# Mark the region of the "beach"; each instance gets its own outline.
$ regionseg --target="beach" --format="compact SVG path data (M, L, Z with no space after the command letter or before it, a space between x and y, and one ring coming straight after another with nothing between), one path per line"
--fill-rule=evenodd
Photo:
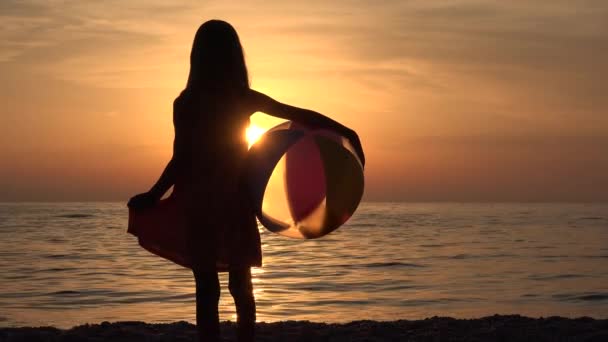
M384 322L363 320L340 324L318 323L306 321L288 321L268 323L258 323L256 341L448 341L608 341L608 320L598 320L586 317L571 319L559 317L540 318L536 319L515 315L496 315L478 319L457 319L446 317L435 317L422 320L403 320ZM150 324L142 322L103 322L99 324L86 324L63 330L51 327L40 327L4 328L0 329L0 341L5 342L30 341L113 341L117 342L156 341L196 341L195 326L185 321L163 324ZM225 341L235 341L235 322L222 322L222 334Z

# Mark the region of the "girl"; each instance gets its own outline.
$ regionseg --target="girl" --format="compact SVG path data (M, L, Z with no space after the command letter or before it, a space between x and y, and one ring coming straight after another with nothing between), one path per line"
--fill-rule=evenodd
M218 341L220 337L218 307L220 289L218 271L229 271L229 290L234 299L237 313L237 336L239 341L253 341L256 316L250 267L262 265L260 238L253 210L247 199L241 175L247 152L247 144L243 136L251 115L258 111L313 127L331 129L349 138L364 164L364 156L356 132L318 113L280 103L261 93L250 89L248 75L242 48L236 30L225 21L211 20L201 25L195 36L190 58L190 71L186 87L175 101L173 117L175 132L173 156L159 179L150 191L134 196L127 205L134 211L155 211L166 217L170 206L173 225L177 221L183 222L185 227L185 252L187 259L172 260L193 269L196 286L196 311L197 329L200 341ZM159 204L160 199L172 185L174 189L167 203ZM152 225L163 225L162 218L150 220ZM148 247L157 254L165 256L160 248ZM162 229L173 229L164 225Z

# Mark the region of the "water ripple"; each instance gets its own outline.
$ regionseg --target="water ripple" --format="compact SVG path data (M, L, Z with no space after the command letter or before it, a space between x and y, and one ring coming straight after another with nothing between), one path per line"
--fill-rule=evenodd
M268 321L289 319L337 322L359 319L392 320L400 318L417 319L435 315L474 317L513 312L531 316L608 316L606 286L608 279L606 215L608 204L495 204L363 203L353 218L342 228L320 240L303 241L284 238L261 229L265 267L252 269L259 319ZM104 320L142 320L150 322L163 322L178 319L195 321L194 282L190 271L159 258L142 249L134 237L126 233L127 218L124 203L38 203L34 204L0 204L0 303L2 324L51 325L62 327ZM227 274L221 274L222 293L220 304L222 319L235 320L234 304L227 288Z

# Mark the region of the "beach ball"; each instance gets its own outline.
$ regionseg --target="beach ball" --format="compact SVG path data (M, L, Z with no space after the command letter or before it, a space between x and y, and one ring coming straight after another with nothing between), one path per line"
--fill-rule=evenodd
M319 238L334 231L348 220L356 209L362 197L364 185L363 167L348 139L332 131L321 129L310 129L293 122L286 122L267 131L251 148L248 155L247 177L250 195L258 219L263 226L273 232L289 237L305 239Z

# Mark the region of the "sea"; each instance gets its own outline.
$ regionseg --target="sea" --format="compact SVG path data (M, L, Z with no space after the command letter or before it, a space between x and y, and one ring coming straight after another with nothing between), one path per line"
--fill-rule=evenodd
M608 203L364 203L344 226L327 236L313 240L298 240L277 235L259 227L262 237L264 266L253 270L258 321L307 320L321 322L346 322L356 320L377 320L422 319L434 316L475 318L496 314L518 314L533 317L551 316L608 318ZM51 326L66 328L87 323L138 321L157 323L180 321L195 322L195 300L193 276L191 271L152 254L140 247L135 237L127 233L127 209L124 203L0 203L0 327ZM228 291L226 274L221 274L220 319L234 321L236 317L233 301Z

